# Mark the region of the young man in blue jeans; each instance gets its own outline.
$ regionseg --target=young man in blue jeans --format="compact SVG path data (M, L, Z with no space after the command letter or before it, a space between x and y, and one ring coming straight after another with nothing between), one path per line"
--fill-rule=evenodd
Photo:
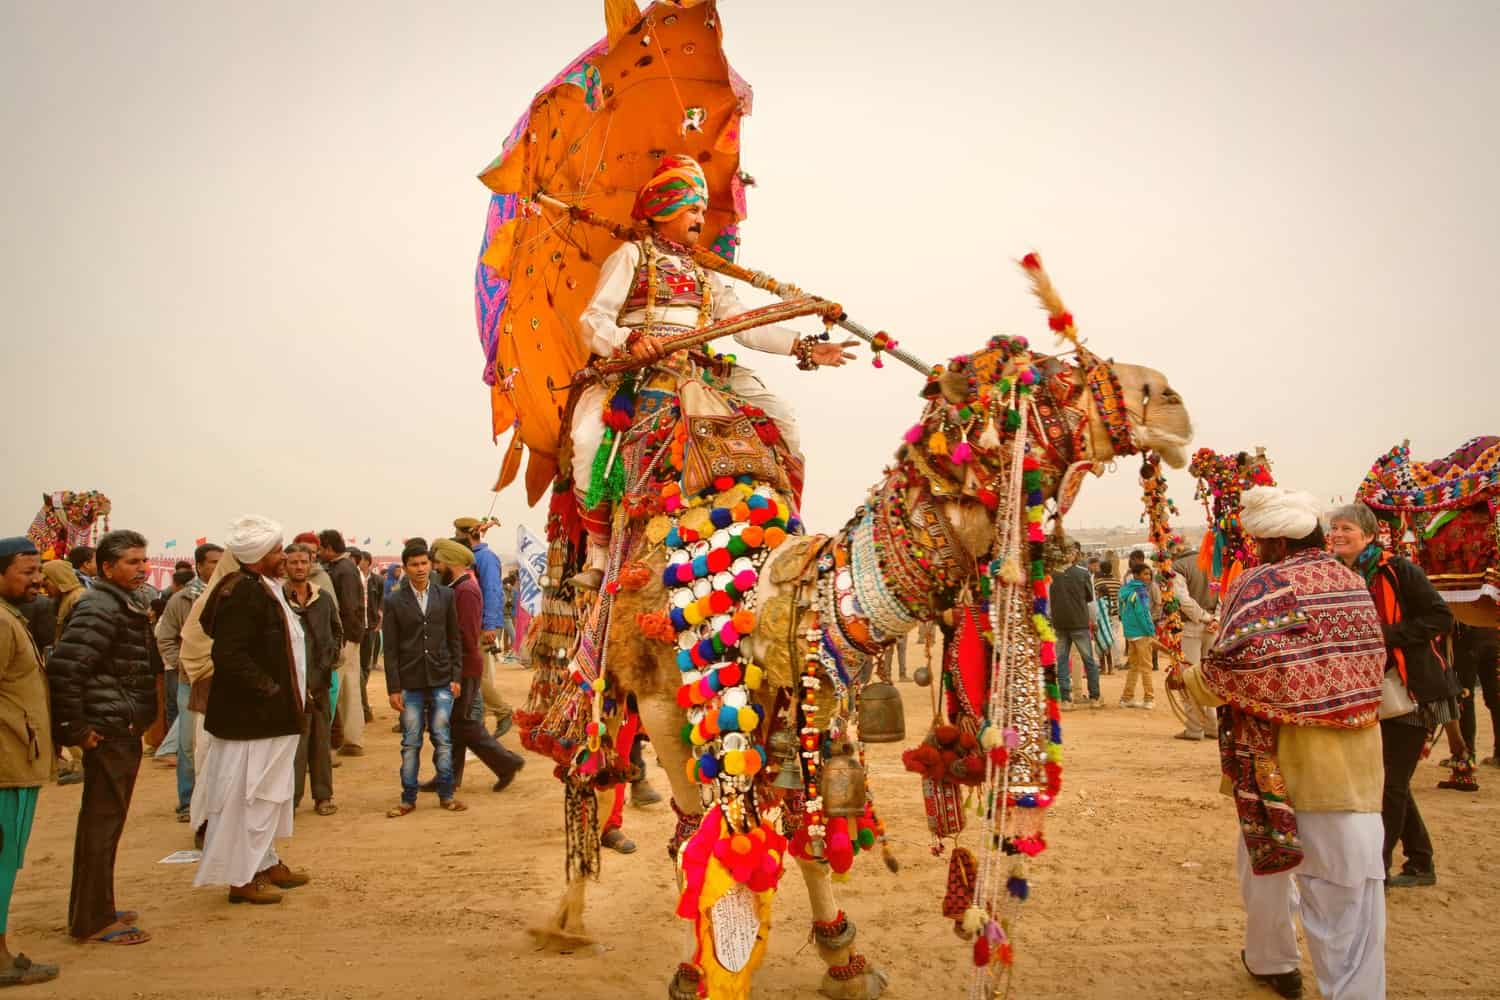
M431 579L432 567L426 543L415 539L401 553L406 585L393 592L385 605L383 626L384 662L390 704L400 714L402 727L401 802L386 813L393 819L413 812L419 791L418 774L424 722L432 742L437 788L442 809L463 812L467 807L455 798L450 722L454 701L461 689L462 647L454 592Z

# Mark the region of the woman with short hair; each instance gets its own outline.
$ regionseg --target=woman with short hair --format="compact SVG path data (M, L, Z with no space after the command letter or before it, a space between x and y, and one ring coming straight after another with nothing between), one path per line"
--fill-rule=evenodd
M1432 731L1459 718L1451 674L1436 649L1439 638L1453 627L1454 616L1418 565L1385 550L1379 542L1379 523L1371 508L1355 502L1330 513L1328 539L1333 555L1364 578L1377 608L1388 652L1387 673L1395 669L1416 706L1412 711L1380 721L1385 772L1382 812L1385 831L1383 853L1388 874L1396 842L1400 841L1406 859L1399 874L1387 877L1387 887L1432 886L1436 881L1432 843L1411 791L1411 780ZM1467 751L1454 755L1466 761Z

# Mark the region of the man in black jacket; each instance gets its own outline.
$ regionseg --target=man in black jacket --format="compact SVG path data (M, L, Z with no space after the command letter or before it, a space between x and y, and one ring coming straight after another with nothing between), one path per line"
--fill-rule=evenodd
M194 886L228 885L230 903L279 903L282 890L304 885L310 877L283 864L276 853L274 840L292 835L293 766L303 724L308 652L300 619L287 602L277 577L283 563L281 525L262 516L246 515L231 525L224 544L241 568L223 576L204 599L200 624L212 641L213 678L205 714L206 741L196 779L192 823L207 825L203 850Z
M145 538L132 530L109 531L100 541L95 556L100 576L72 612L48 667L54 722L59 745L78 745L84 750L84 786L76 830L69 912L69 933L76 939L135 945L151 937L132 925L135 915L117 913L114 897L114 863L141 760L141 737L157 715L156 679L150 652L154 645L146 610L131 595L145 582L149 565Z
M310 771L316 813L322 816L333 815L338 807L333 803L331 733L332 709L330 698L333 671L337 668L342 642L341 622L333 598L310 580L315 554L313 548L304 544L294 544L286 548L285 570L286 574L285 597L301 620L307 643L307 694L295 764L294 809L300 806L307 777Z
M340 679L339 703L337 707L343 739L338 755L355 757L364 755L362 740L365 720L363 703L361 698L360 649L366 626L365 606L366 596L365 586L340 532L329 528L319 532L319 554L332 583L340 615L343 639L338 670Z
M1088 698L1087 703L1092 709L1102 707L1098 667L1093 654L1091 631L1091 606L1095 596L1092 577L1084 567L1078 564L1082 552L1075 546L1069 555L1069 564L1065 570L1053 573L1050 591L1052 619L1056 634L1057 670L1061 707L1070 710L1073 705L1071 689L1072 674L1070 661L1071 649L1077 648L1085 668Z
M387 812L391 819L409 814L415 808L418 792L419 757L425 718L432 743L438 793L443 809L462 812L466 807L455 798L450 723L454 702L461 690L462 648L456 604L452 591L431 580L432 568L425 541L415 540L408 542L402 556L406 585L393 592L384 609L384 661L390 705L402 715L401 803Z

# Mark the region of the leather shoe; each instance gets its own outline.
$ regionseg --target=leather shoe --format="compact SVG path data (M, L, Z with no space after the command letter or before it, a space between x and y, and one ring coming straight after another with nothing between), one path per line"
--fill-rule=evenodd
M229 889L228 899L231 904L240 903L249 903L257 905L277 904L282 901L284 895L258 876L248 884L241 886L234 886Z
M1263 974L1257 973L1250 969L1246 960L1243 949L1241 955L1242 963L1253 978L1262 983L1269 986L1281 997L1291 1000L1299 1000L1303 994L1302 976L1300 970L1295 969L1289 972L1273 974Z
M345 743L337 752L340 756L353 757L361 757L365 755L363 747L357 744Z
M1387 887L1392 888L1404 888L1432 886L1436 884L1437 878L1435 871L1412 871L1405 870L1387 880Z
M280 889L290 889L306 885L310 880L310 876L304 871L290 869L284 862L278 863L258 873L256 877L256 882L266 882Z

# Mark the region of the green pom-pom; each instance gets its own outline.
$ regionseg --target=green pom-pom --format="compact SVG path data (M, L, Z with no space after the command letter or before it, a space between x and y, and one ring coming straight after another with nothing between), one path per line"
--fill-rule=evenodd
M1021 424L1021 416L1019 411L1014 409L1008 409L1005 415L1005 426L1006 430L1014 432L1020 428Z
M874 847L875 839L874 831L866 827L859 830L858 840L859 846L866 851Z

